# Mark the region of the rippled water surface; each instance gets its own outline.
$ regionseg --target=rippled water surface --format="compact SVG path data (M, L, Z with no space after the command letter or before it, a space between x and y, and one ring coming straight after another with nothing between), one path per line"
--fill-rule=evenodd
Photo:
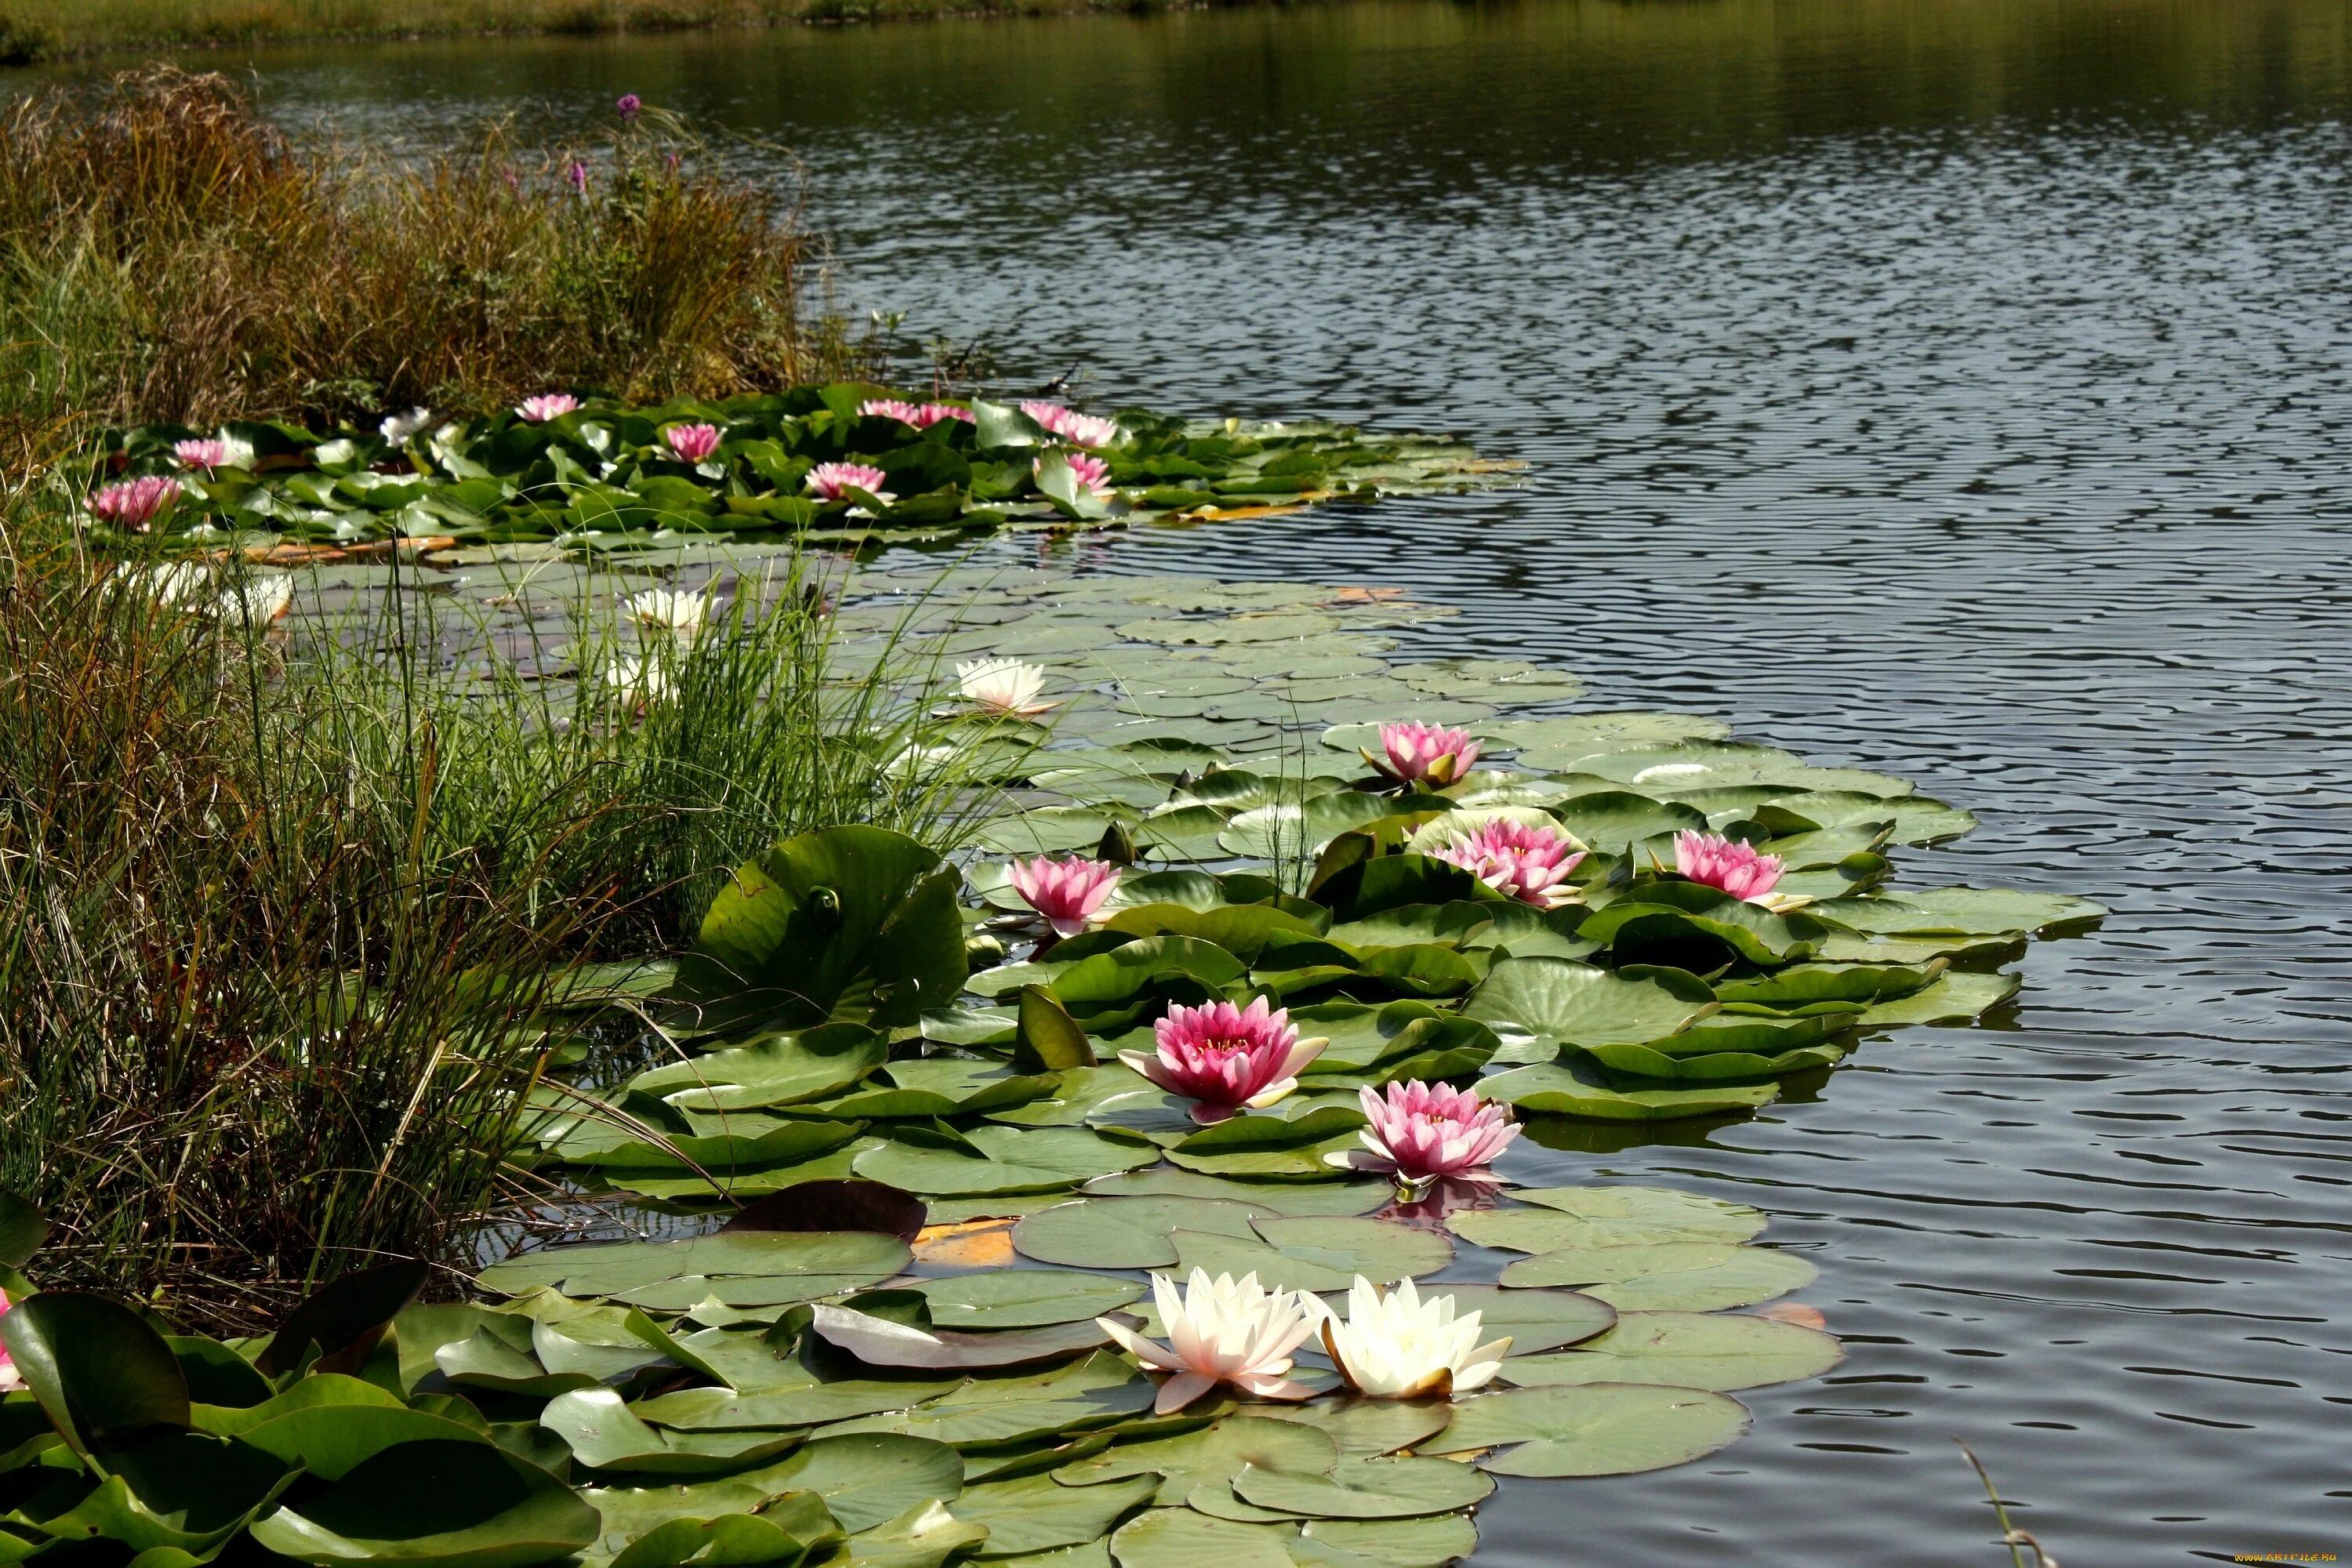
M1443 635L1582 671L1605 702L1719 711L1755 738L1904 773L1983 816L1979 833L1907 873L2087 893L2116 910L2098 934L2035 949L2020 1005L1976 1031L1918 1030L1871 1046L1818 1095L1692 1141L1542 1154L1545 1176L1662 1179L1755 1202L1823 1274L1810 1293L1851 1352L1832 1378L1754 1395L1756 1434L1704 1464L1622 1481L1513 1484L1484 1514L1481 1562L1812 1565L2005 1562L1952 1437L1975 1445L2068 1568L2352 1549L2352 1142L2346 1142L2352 805L2352 5L2335 2L1404 5L267 56L253 61L282 110L405 133L524 102L527 122L582 124L621 89L774 136L799 154L855 301L907 310L909 333L990 338L1010 367L1039 378L1078 363L1085 400L1452 428L1535 467L1523 490L1068 546L1063 558L1099 569L1407 583L1472 611Z

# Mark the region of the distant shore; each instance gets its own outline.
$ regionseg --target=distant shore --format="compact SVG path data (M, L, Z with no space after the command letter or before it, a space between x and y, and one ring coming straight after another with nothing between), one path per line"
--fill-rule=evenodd
M649 33L928 17L1201 9L1204 0L0 0L0 64L16 65L131 50L343 40L374 42L461 37ZM1206 0L1214 5L1247 4L1251 0Z

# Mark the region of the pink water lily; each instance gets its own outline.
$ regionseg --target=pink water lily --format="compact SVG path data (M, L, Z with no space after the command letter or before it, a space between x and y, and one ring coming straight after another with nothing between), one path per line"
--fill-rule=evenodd
M1758 852L1751 845L1717 835L1686 830L1675 836L1675 862L1677 871L1687 879L1715 888L1747 902L1767 903L1784 869L1780 858Z
M1109 465L1105 459L1084 453L1071 453L1066 458L1074 480L1078 488L1100 500L1108 500L1114 492L1109 477ZM1042 460L1034 466L1042 475Z
M1326 1037L1301 1039L1285 1010L1270 1010L1267 999L1260 995L1245 1010L1223 1000L1192 1006L1173 1004L1155 1025L1157 1052L1122 1051L1119 1059L1158 1087L1193 1101L1192 1117L1204 1124L1223 1121L1243 1107L1262 1108L1279 1101L1297 1087L1297 1073L1328 1046Z
M895 499L893 494L880 488L888 477L877 467L851 462L833 462L818 465L810 471L805 481L808 490L820 499L828 501L846 499L846 490L852 487L865 490L878 501L887 503Z
M1368 1086L1360 1090L1360 1102L1370 1124L1360 1135L1367 1152L1340 1157L1359 1168L1388 1171L1413 1186L1444 1176L1486 1183L1496 1180L1485 1168L1520 1135L1503 1104L1484 1100L1473 1090L1416 1080L1389 1084L1383 1093Z
M1481 743L1464 729L1441 727L1415 721L1381 725L1380 734L1385 759L1360 747L1360 753L1377 772L1398 783L1425 783L1442 787L1458 780L1471 769L1481 752Z
M861 404L857 412L862 416L874 416L893 418L909 425L919 425L922 408L914 403L898 399L869 399Z
M175 458L186 468L214 470L226 467L248 467L254 459L252 449L240 442L234 442L224 437L184 440L175 443L173 449Z
M1316 1299L1303 1292L1265 1289L1253 1271L1236 1282L1229 1274L1212 1279L1196 1267L1181 1294L1171 1277L1153 1274L1154 1301L1169 1338L1166 1346L1146 1339L1113 1318L1097 1318L1097 1326L1148 1366L1174 1373L1159 1390L1154 1405L1156 1415L1172 1415L1224 1383L1262 1398L1300 1402L1312 1396L1313 1389L1286 1377L1293 1363L1292 1352L1314 1334L1325 1312Z
M533 423L550 422L577 410L580 405L579 398L568 394L549 394L529 397L516 406L516 411L524 420Z
M919 428L926 428L943 420L952 420L976 425L977 416L971 408L955 405L934 402L925 404L916 411L916 416L910 421Z
M1123 869L1112 863L1086 858L1057 861L1042 855L1032 861L1013 860L1009 868L1010 879L1016 892L1046 921L1058 937L1078 935L1116 889Z
M1433 857L1465 868L1486 884L1522 902L1545 909L1578 901L1578 889L1567 880L1585 856L1570 837L1551 827L1497 818L1433 850Z
M662 432L663 441L679 460L691 464L699 464L712 456L720 445L721 432L717 426L704 423L671 426Z
M1021 409L1048 433L1083 447L1100 447L1115 444L1120 437L1116 420L1079 414L1062 405L1040 401L1033 401L1021 404Z
M0 1394L19 1390L26 1386L22 1375L15 1366L5 1344L0 1344ZM0 1315L5 1315L13 1304L5 1289L0 1289Z
M184 487L174 479L149 475L101 488L89 498L88 506L91 513L106 522L131 531L145 531L156 517L184 493Z

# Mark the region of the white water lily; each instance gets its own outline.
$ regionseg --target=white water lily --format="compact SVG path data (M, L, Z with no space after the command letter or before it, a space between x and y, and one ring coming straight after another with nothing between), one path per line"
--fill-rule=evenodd
M677 681L667 661L655 656L621 656L614 658L602 671L603 682L625 702L639 706L662 701L676 693Z
M1155 1413L1165 1415L1185 1407L1223 1382L1265 1399L1305 1400L1313 1390L1286 1379L1295 1349L1313 1334L1322 1306L1309 1294L1261 1288L1255 1271L1236 1281L1227 1273L1212 1279L1196 1267L1181 1294L1173 1278L1155 1273L1152 1277L1155 1303L1170 1341L1164 1347L1108 1317L1096 1320L1097 1326L1147 1365L1174 1373L1157 1393Z
M624 608L640 626L649 629L666 631L681 642L690 642L699 636L712 604L707 593L652 588L625 599Z
M405 413L389 416L380 424L380 435L384 441L394 447L404 447L431 424L433 416L429 408L414 407Z
M222 595L214 612L223 618L257 626L270 625L289 611L294 591L292 576L283 574L256 574L242 580Z
M1349 1289L1346 1320L1326 1310L1320 1331L1327 1349L1352 1388L1367 1397L1398 1399L1461 1394L1481 1387L1495 1376L1512 1341L1507 1336L1482 1345L1477 1342L1483 1314L1474 1311L1457 1318L1452 1294L1423 1300L1410 1278L1384 1295L1370 1280L1359 1275Z
M1010 716L1031 716L1045 712L1058 704L1036 700L1047 679L1045 669L1013 658L993 658L959 663L956 668L961 697L985 713Z

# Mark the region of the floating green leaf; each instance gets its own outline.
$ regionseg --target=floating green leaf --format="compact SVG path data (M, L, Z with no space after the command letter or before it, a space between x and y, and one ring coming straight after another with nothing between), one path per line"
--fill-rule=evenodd
M1671 1242L1612 1246L1543 1254L1522 1259L1506 1268L1500 1279L1506 1287L1579 1286L1621 1310L1714 1310L1756 1304L1805 1286L1816 1277L1815 1268L1802 1258L1766 1248L1705 1242Z
M1843 1360L1843 1348L1833 1337L1811 1329L1755 1316L1675 1311L1644 1311L1622 1313L1613 1328L1572 1352L1507 1359L1502 1375L1506 1382L1523 1386L1552 1386L1599 1383L1654 1384L1724 1392L1810 1379L1832 1370Z
M1748 1417L1744 1407L1723 1394L1691 1389L1601 1384L1582 1387L1526 1388L1485 1394L1458 1404L1448 1429L1429 1446L1433 1453L1499 1449L1478 1461L1484 1468L1507 1476L1580 1477L1628 1474L1680 1465L1715 1451L1745 1434Z

